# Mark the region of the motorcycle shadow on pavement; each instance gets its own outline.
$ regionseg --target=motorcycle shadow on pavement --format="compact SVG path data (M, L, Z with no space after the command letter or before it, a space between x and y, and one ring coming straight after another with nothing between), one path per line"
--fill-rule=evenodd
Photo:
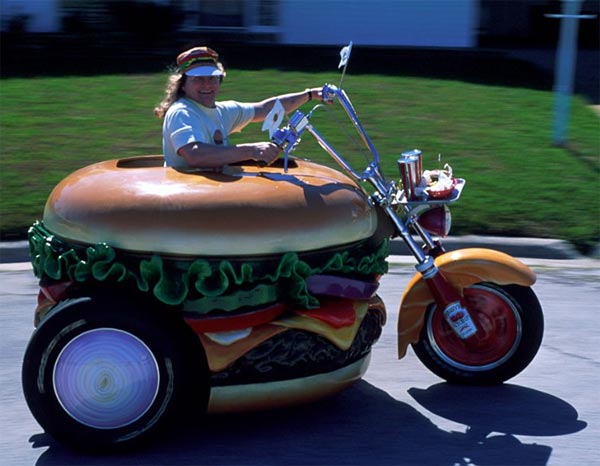
M425 389L411 388L408 393L424 408L436 415L466 425L465 431L447 431L440 428L413 406L395 399L386 392L362 380L341 393L329 399L298 408L259 413L211 416L201 419L195 424L173 430L148 447L117 456L86 456L63 448L45 434L32 436L33 448L50 446L37 460L36 466L49 465L228 465L391 465L414 464L425 465L458 464L546 465L552 450L550 446L523 443L514 435L543 436L565 435L583 430L587 424L578 419L577 411L565 401L548 394L524 387L506 384L494 387L464 387L441 383Z

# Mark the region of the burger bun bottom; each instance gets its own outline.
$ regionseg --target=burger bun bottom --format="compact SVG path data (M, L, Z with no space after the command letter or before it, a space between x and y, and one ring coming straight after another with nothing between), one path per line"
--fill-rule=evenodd
M316 401L338 393L360 379L365 374L370 362L370 353L361 359L339 369L330 372L299 378L272 382L212 387L208 407L208 414L257 411L287 407Z

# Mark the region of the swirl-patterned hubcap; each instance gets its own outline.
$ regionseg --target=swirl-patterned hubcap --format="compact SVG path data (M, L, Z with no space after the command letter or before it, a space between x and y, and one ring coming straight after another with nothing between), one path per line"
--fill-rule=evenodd
M53 383L56 396L63 409L74 419L81 424L98 429L115 429L131 424L140 418L149 410L157 396L160 383L160 376L157 362L147 345L138 338L130 333L115 328L98 328L79 335L70 341L61 351L54 366Z

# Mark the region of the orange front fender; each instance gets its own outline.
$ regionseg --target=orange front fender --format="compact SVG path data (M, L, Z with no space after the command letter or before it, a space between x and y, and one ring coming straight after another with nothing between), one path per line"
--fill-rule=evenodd
M448 252L436 258L435 263L452 285L459 290L479 282L492 282L499 285L517 284L524 286L532 286L536 280L536 274L523 263L509 255L493 250L478 248L470 248ZM417 273L408 284L401 299L398 322L398 354L400 359L405 356L408 345L417 342L423 325L425 312L434 299L421 275Z

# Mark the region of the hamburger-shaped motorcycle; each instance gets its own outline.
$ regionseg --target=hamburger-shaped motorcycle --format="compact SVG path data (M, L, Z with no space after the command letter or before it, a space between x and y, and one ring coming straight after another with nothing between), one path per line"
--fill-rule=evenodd
M362 377L369 363L370 352L387 318L384 304L376 293L379 277L387 271L388 240L400 236L416 259L417 273L403 291L398 324L398 350L400 359L411 344L418 358L434 373L454 384L498 384L516 375L532 361L542 341L543 313L532 289L536 275L515 258L492 250L470 249L445 252L438 237L448 235L450 205L460 197L465 181L453 177L450 169L422 171L420 151L407 151L399 160L401 187L383 178L377 152L343 89L325 84L322 99L340 105L372 157L365 170L359 172L312 126L311 117L326 106L319 104L307 114L296 112L285 127L278 128L282 114L276 105L267 122L272 139L285 150L285 158L269 168L248 164L229 166L219 171L185 170L164 167L161 155L104 161L74 172L55 187L46 204L43 220L33 225L29 233L32 264L40 283L35 331L25 353L22 375L25 397L34 416L47 433L77 448L113 448L142 442L180 416L273 408L312 401L337 392ZM308 132L345 172L289 156ZM365 183L372 185L371 194L361 186Z

